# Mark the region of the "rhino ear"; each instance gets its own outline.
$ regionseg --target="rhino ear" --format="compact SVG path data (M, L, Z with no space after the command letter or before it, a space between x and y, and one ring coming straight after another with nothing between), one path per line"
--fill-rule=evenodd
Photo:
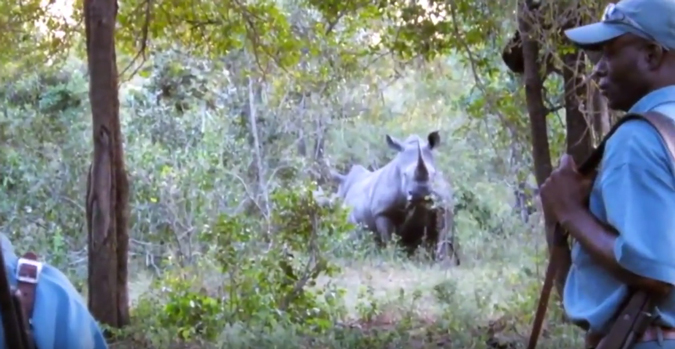
M386 137L387 145L391 148L399 152L403 151L404 147L401 143L401 142L387 134Z
M438 129L428 134L427 141L428 139L429 149L433 149L439 146L441 141Z

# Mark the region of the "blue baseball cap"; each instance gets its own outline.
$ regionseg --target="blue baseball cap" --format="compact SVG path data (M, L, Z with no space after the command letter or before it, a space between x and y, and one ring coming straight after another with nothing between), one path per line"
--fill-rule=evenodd
M596 47L625 34L630 33L654 42L669 50L675 50L675 0L624 0L614 4L609 4L604 11L601 21L594 23L566 30L565 35L574 43L582 48L591 48Z

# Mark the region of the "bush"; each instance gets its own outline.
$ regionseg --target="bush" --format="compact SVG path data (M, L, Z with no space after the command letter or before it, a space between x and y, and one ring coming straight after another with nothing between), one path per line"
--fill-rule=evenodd
M133 325L117 332L119 347L319 347L323 348L428 347L486 348L487 343L521 343L531 320L543 270L544 243L537 222L526 226L510 212L511 174L522 170L501 159L505 151L492 146L493 137L455 107L463 82L441 76L433 82L440 94L423 95L425 68L403 69L404 77L393 83L366 70L356 78L350 75L312 76L331 86L318 92L303 74L270 74L266 81L255 81L256 96L251 98L245 70L225 69L222 64L173 52L155 59L149 77L139 77L122 86L120 99L126 157L131 185L130 211L130 293ZM48 83L36 77L52 73L38 71L1 90L0 141L0 231L9 235L19 251L32 250L65 272L86 296L86 236L83 205L87 170L91 154L91 128L82 63L76 60L63 67L68 79ZM444 146L437 152L436 165L455 187L459 209L454 223L462 248L462 267L449 269L403 256L395 247L375 249L371 234L354 234L355 227L347 224L346 211L330 194L330 184L321 175L328 168L346 169L354 163L377 167L392 159L383 135L426 134L432 127L442 130ZM545 343L573 347L575 331L560 322L558 309L553 305ZM225 66L250 67L249 62L233 56L224 58ZM174 94L157 99L157 94L168 86ZM251 118L256 122L257 138L253 136ZM434 63L444 67L450 63L440 60Z
M154 282L153 291L139 300L134 316L143 319L154 319L154 323L144 330L155 335L150 338L167 338L167 334L177 334L179 341L214 341L221 333L222 329L244 324L250 329L255 328L268 333L279 327L294 328L296 332L311 335L321 334L331 329L334 323L344 317L343 298L344 290L329 284L318 284L320 277L331 277L341 270L324 255L336 240L344 239L353 227L346 223L346 212L340 205L320 205L313 196L317 185L310 183L276 191L271 194L271 204L274 209L268 224L245 216L221 216L213 227L206 227L199 237L207 247L196 266L172 268ZM165 344L158 341L151 344L158 346Z

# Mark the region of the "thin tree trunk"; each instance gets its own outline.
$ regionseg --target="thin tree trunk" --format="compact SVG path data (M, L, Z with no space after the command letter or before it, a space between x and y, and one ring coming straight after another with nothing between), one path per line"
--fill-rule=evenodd
M262 146L259 136L259 132L257 122L257 108L256 103L258 100L259 93L256 93L256 88L254 85L254 79L251 75L248 79L249 119L250 130L253 140L254 153L258 183L258 190L262 197L264 210L263 214L267 222L267 228L269 233L270 206L268 190L266 180L266 172L263 161Z
M589 156L593 149L592 136L590 123L582 111L580 103L586 95L586 89L583 82L584 64L584 55L576 50L562 55L563 67L564 94L565 108L566 113L567 153L571 155L578 165ZM555 282L556 288L561 301L564 287L571 263L569 254L564 261L559 261L561 269L557 271ZM554 229L554 225L547 224L548 229Z
M538 60L539 46L536 38L533 38L530 11L526 9L522 9L519 18L519 29L522 40L522 46L524 66L524 77L527 109L530 121L532 144L532 153L534 165L534 172L538 186L541 186L552 171L547 130L546 118L548 111L543 102L543 78L540 73L540 65Z
M532 29L535 19L533 14L526 6L522 6L519 12L518 19L520 35L522 42L524 69L524 77L527 109L530 121L532 146L532 153L537 184L539 188L552 172L552 167L547 129L546 117L549 112L543 103L543 78L541 74L541 66L538 59L539 49L538 38L532 36L536 31ZM553 233L554 223L543 214L547 245L550 255L553 250ZM564 281L563 273L557 273L555 285L557 293L562 300Z
M592 151L592 137L590 123L585 117L580 108L580 102L585 96L585 87L583 83L584 63L582 54L576 50L572 52L562 55L563 67L563 79L564 83L566 120L567 144L567 153L571 155L578 165L587 158Z
M124 163L123 144L120 127L117 71L114 38L117 10L116 0L84 0L84 10L88 64L90 79L90 99L93 121L93 160L90 167L87 186L86 213L88 233L88 305L94 317L100 322L113 327L119 328L129 323L129 309L127 289L128 215L128 197L129 185Z

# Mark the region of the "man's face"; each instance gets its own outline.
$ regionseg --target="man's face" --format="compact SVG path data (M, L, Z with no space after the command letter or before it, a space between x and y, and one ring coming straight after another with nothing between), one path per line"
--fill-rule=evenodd
M649 68L646 56L649 42L634 35L626 34L604 44L600 50L601 55L594 68L595 77L598 81L598 85L603 95L607 98L609 107L616 110L626 111L641 98L649 92L649 81L653 75Z

